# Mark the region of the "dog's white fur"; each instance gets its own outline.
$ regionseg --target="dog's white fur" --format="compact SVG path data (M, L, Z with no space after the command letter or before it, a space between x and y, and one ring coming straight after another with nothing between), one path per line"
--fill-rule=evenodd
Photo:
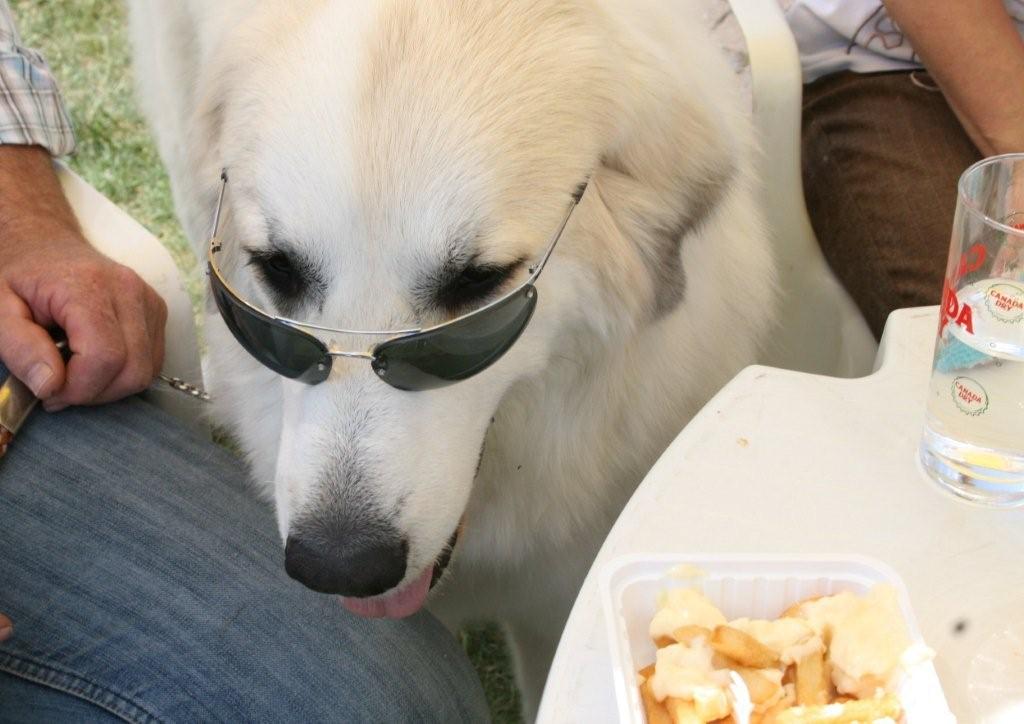
M177 210L198 251L204 255L222 165L231 172L224 232L226 273L250 299L270 310L274 304L243 263L241 245L266 245L268 218L329 275L322 308L305 308L304 319L332 326L378 330L440 320L436 314L417 314L410 292L461 241L489 262L536 258L563 214L573 188L589 175L591 185L539 283L539 306L525 334L498 364L469 380L434 392L403 393L377 381L365 360L338 360L329 382L313 387L285 380L256 363L234 342L215 313L205 324L217 419L235 431L259 483L274 499L283 537L297 514L339 492L370 499L347 502L391 513L410 542L407 581L435 559L464 515L464 529L447 576L429 604L452 627L467 619L501 618L512 636L527 711L533 713L559 634L581 580L621 507L665 446L702 404L754 355L773 314L772 262L754 193L752 132L729 70L693 10L676 0L194 0L136 0L131 13L140 96L170 173ZM359 340L336 339L351 349Z

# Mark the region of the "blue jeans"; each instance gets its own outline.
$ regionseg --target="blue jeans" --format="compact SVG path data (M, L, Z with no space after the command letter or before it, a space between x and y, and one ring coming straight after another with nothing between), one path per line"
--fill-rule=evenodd
M478 679L454 637L426 612L401 621L370 621L348 614L333 597L317 594L288 579L283 568L283 551L270 509L247 488L243 464L225 450L192 434L159 410L136 398L104 407L71 409L53 415L36 410L0 464L0 610L14 621L14 636L0 644L0 722L74 721L287 721L448 722L488 720L487 708Z

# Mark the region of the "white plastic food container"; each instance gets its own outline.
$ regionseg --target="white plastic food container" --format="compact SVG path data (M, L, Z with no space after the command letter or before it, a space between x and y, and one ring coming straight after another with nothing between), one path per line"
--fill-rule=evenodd
M753 555L696 555L666 554L624 556L611 561L601 570L600 587L612 657L612 664L620 721L644 724L645 718L636 679L637 671L655 660L655 647L647 631L655 612L659 592L670 588L685 587L700 589L730 620L741 617L775 619L791 604L812 597L848 591L862 595L881 582L895 587L912 641L922 641L903 582L889 566L865 557L808 557ZM898 692L908 724L943 724L956 721L949 709L933 664L928 662L913 668ZM674 568L686 564L701 570L706 575L684 579L669 574Z

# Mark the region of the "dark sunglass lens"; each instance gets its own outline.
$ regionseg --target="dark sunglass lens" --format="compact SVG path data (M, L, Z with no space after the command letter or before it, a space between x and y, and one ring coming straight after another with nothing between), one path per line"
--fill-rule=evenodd
M531 317L537 302L537 290L531 286L526 286L514 295L492 307L442 328L392 340L381 345L375 351L373 367L381 379L394 387L405 390L424 390L443 386L469 377L485 369L499 359L516 341Z
M240 302L221 282L217 274L211 268L209 276L214 299L222 317L237 341L259 362L281 375L307 383L314 384L324 381L330 373L331 359L325 346L316 338L260 315Z

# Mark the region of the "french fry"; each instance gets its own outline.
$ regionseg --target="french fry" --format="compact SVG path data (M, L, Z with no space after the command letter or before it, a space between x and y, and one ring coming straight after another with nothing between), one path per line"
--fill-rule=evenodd
M673 724L673 721L665 705L657 701L651 688L649 676L640 687L642 700L646 715L646 720L647 724ZM647 668L653 669L653 665Z
M745 667L737 667L736 670L743 680L747 687L751 701L755 705L759 705L770 699L775 695L780 687L780 685L759 670Z
M694 689L694 706L700 721L705 722L712 721L723 717L731 712L732 706L724 691L716 688L712 689Z
M741 668L742 665L730 658L716 651L713 651L712 658L712 664L715 669L727 669L725 670Z
M788 710L795 702L795 693L793 685L788 685L784 687L785 689L785 694L780 700L762 713L759 724L778 724L778 716L784 711Z
M682 643L688 645L692 643L696 638L703 636L706 640L710 640L711 636L711 631L704 627L693 625L687 625L677 628L672 632L672 636L675 642Z
M665 701L665 707L669 714L672 724L704 724L704 719L698 715L694 702L680 698L668 697Z
M783 611L779 618L803 618L801 610L804 604L815 601L821 598L821 596L813 596L793 604Z
M802 657L796 664L795 685L797 705L814 705L827 704L829 699L829 680L825 669L824 654L823 650Z
M720 625L714 631L710 640L710 644L715 651L733 660L746 667L759 669L774 666L779 663L779 657L774 651L744 632L728 626Z
M783 672L782 683L783 685L795 683L796 667L794 664L789 664Z
M894 695L889 694L881 698L850 701L842 704L835 704L811 706L798 706L787 709L777 716L775 724L851 724L855 722L872 722L878 719L887 718L896 721L901 716L902 708Z
M680 650L661 653L685 662L684 654L696 656L692 666L698 674L706 669L709 652L699 640L703 637L710 648L710 669L720 674L725 670L733 670L742 678L755 708L750 717L750 724L858 724L883 719L898 721L902 718L902 707L897 697L884 691L885 680L869 673L852 683L846 693L840 694L832 683L832 664L829 658L831 631L825 631L823 651L817 651L787 665L775 650L743 630L729 625L720 625L712 629L686 624L655 640L659 648L676 643L681 644ZM692 699L669 697L660 703L655 700L650 680L655 671L652 665L638 671L637 681L640 687L649 724L737 724L731 701L724 685L713 678L692 689ZM779 618L802 618L802 606L816 598L810 598L788 607ZM765 636L785 641L785 636L766 628ZM790 621L780 628L784 631L792 629L795 623ZM788 643L773 643L785 648Z
M881 678L875 675L868 674L861 677L855 692L848 692L856 698L861 699L869 699L876 698L884 694L885 690L885 681Z

